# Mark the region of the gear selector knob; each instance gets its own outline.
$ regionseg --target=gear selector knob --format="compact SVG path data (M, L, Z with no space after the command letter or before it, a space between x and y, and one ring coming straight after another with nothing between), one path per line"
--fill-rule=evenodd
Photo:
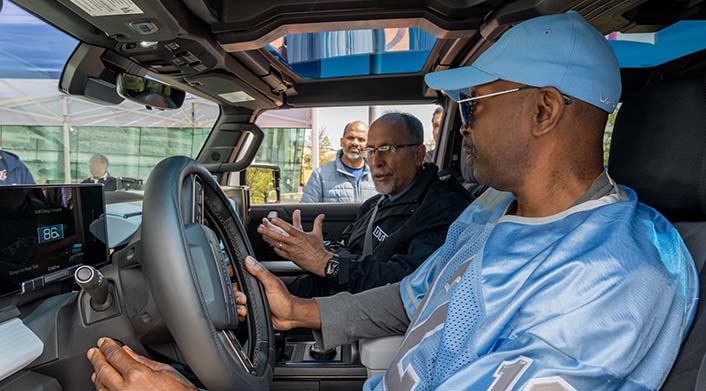
M91 306L96 310L100 311L109 307L111 303L110 296L109 283L98 270L91 266L84 265L75 270L74 277L76 282L91 298Z

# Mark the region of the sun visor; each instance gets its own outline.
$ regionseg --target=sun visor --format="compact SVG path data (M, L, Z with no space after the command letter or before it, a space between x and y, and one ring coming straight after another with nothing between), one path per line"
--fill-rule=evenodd
M188 83L211 96L220 100L223 104L235 106L251 107L254 101L269 101L269 99L236 78L225 73L217 72L212 72L207 74L184 77Z
M178 24L161 2L149 0L57 0L64 6L87 21L110 37L120 42L161 41L167 41L176 38L179 31Z

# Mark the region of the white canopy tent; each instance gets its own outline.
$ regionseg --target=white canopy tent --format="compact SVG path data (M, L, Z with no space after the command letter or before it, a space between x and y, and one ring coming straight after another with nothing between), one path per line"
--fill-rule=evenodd
M57 88L58 80L50 79L0 79L0 125L42 126L62 126L64 130L64 153L65 181L70 182L69 134L72 126L146 127L191 128L211 128L219 116L219 106L212 102L189 94L181 109L161 111L148 109L143 106L127 101L115 106L102 105L62 94ZM258 118L257 124L264 128L311 128L311 113L307 108L266 112Z
M0 79L0 125L26 125L59 126L67 123L79 126L128 126L151 127L178 127L182 128L201 127L212 127L218 116L219 109L216 103L188 94L182 109L174 110L157 111L147 109L143 106L127 101L115 106L107 106L68 96L58 91L57 87L58 81L49 79ZM271 110L258 117L257 124L264 128L311 128L311 114L309 109Z

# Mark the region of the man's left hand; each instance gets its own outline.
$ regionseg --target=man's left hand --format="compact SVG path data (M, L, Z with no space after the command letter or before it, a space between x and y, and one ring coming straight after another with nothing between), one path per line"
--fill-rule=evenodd
M292 217L292 225L279 218L273 218L270 222L263 218L263 222L256 230L262 235L263 239L273 247L277 255L292 261L305 270L317 275L323 277L326 263L334 255L324 247L322 229L325 215L321 214L316 217L312 231L306 232L301 229L301 210L295 210ZM285 232L283 233L275 228L269 227L271 223Z
M197 391L197 388L172 367L149 359L136 353L126 346L121 347L116 342L109 338L101 338L98 342L98 348L88 349L87 356L94 369L91 379L96 387L96 391L162 391L166 390L175 391Z

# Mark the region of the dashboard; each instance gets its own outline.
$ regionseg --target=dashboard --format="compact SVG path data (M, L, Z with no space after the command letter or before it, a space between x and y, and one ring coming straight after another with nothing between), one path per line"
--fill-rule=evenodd
M75 269L82 265L102 266L109 261L108 247L106 243L107 231L104 195L102 185L84 184L81 185L52 185L6 186L0 187L0 297L20 293L29 293L72 276Z

